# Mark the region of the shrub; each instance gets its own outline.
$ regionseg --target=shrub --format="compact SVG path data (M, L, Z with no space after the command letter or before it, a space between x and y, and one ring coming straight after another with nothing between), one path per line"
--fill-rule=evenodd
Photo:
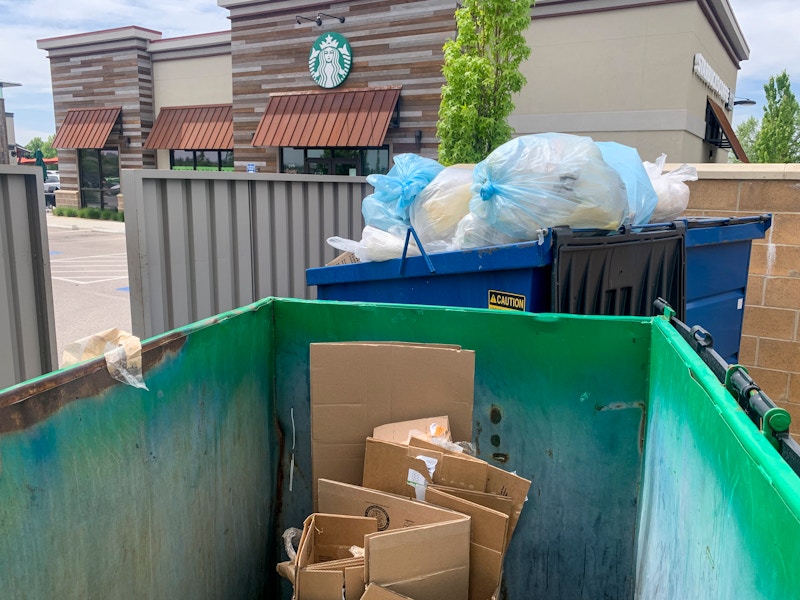
M78 215L80 218L91 219L99 219L101 215L100 209L93 207L86 207L78 210Z
M66 216L66 209L63 207L55 207L51 213L55 216Z
M73 217L77 217L79 213L78 209L77 209L73 207L65 207L64 210L64 215L62 216Z

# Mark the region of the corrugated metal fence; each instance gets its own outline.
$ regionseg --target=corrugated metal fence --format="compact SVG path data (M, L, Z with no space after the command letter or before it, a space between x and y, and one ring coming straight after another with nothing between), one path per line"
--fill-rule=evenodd
M48 372L57 367L55 331L48 244L41 170L37 167L25 167L2 165L0 169L0 389Z
M360 240L362 227L361 200L373 190L362 177L278 175L273 174L181 172L154 170L129 170L122 173L133 331L142 339L269 296L312 298L315 292L305 285L305 268L323 265L333 259L336 252L325 243L326 238L335 235Z

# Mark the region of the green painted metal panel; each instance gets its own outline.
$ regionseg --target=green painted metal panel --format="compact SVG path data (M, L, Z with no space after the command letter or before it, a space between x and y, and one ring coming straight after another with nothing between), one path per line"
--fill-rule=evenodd
M800 582L796 561L800 555L800 483L793 472L704 365L665 322L658 320L653 338L652 367L640 524L638 536L637 597L651 599L698 598L797 598Z
M111 381L101 361L86 363L0 392L0 587L14 598L66 597L243 598L289 596L290 589L277 580L273 566L282 556L280 533L288 526L299 526L311 509L308 344L326 341L385 340L455 343L476 351L474 438L481 458L531 479L533 484L506 562L505 591L508 598L659 598L791 596L800 586L800 576L790 568L800 549L800 490L797 479L707 370L662 319L522 314L456 308L361 304L268 299L145 342L145 377L150 393Z

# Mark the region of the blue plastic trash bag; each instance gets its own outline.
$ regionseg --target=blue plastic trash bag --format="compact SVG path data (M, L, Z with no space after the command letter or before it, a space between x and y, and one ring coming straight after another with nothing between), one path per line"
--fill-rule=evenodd
M658 202L658 197L638 152L635 148L630 147L614 142L596 142L606 163L616 170L625 184L628 198L629 220L632 225L648 224Z
M547 133L518 137L500 146L475 168L470 205L470 212L506 235L516 239L532 240L537 238L537 230L566 224L574 228L618 229L628 215L628 203L625 185L617 172L605 162L599 149L590 138L558 133Z
M435 160L408 153L394 156L394 165L386 175L375 174L367 176L367 180L375 189L374 193L365 198L362 203L362 212L365 224L403 237L410 223L409 208L416 196L445 168Z

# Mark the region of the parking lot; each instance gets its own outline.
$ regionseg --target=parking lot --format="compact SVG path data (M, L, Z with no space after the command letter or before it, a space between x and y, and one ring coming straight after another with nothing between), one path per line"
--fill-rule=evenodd
M47 218L51 273L58 359L61 365L64 347L69 343L98 332L115 327L130 332L131 322L124 223L88 220L74 218L58 217L48 214Z

